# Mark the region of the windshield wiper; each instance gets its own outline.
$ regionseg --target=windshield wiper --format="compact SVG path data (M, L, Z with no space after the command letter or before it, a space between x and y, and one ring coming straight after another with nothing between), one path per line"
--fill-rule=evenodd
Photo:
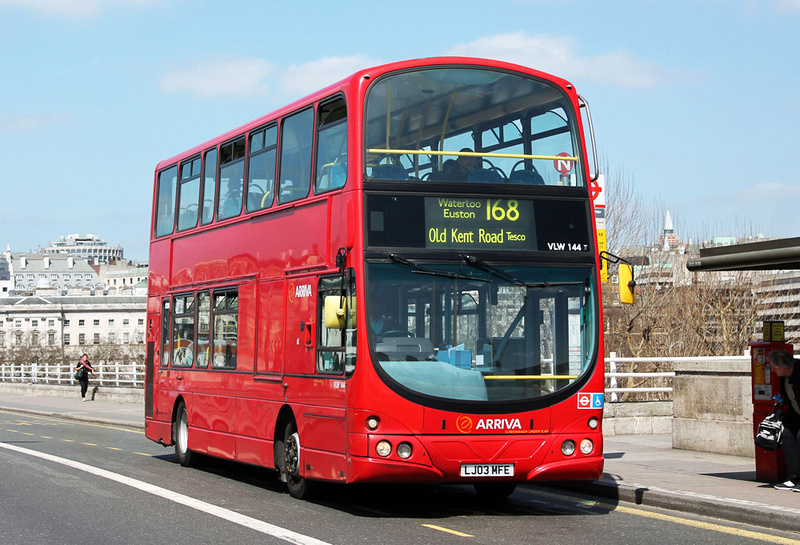
M412 273L421 274L440 277L444 277L450 279L458 279L491 283L492 281L488 279L477 278L446 271L438 271L424 267L407 259L398 256L392 253L385 253L385 257L394 263L408 267L412 269Z
M460 257L463 262L469 266L475 268L502 279L510 284L528 288L543 288L574 285L582 285L583 281L555 282L525 282L494 266L488 264L480 260L473 256L461 253Z
M527 286L526 283L499 269L483 262L473 256L465 254L460 254L459 256L464 263L471 267L475 268L502 279L506 282L520 286Z

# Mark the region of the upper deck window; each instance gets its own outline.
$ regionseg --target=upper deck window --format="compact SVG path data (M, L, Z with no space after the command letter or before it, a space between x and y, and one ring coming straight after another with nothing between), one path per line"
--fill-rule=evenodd
M158 180L155 226L155 236L158 237L173 233L174 226L175 202L177 184L177 167L173 166L159 173Z
M250 212L267 208L272 205L274 197L274 189L277 142L277 127L273 126L253 132L250 137L250 143L246 210Z
M281 147L280 180L278 196L278 203L285 203L302 199L308 195L310 187L314 130L314 109L308 109L285 119L282 126L281 135Z
M198 218L200 182L200 169L201 159L197 157L183 162L181 166L181 174L178 213L178 230L182 231L196 226Z
M340 188L345 185L347 172L347 117L346 104L344 98L339 98L320 106L318 116L318 135L316 169L317 169L315 191L318 193Z
M219 197L217 215L218 219L226 219L239 215L242 209L245 148L245 138L242 137L221 147L220 156Z
M209 224L213 220L214 208L214 200L216 189L217 151L215 148L207 151L204 158L203 175L203 197L201 205L202 212L201 217L201 225Z
M574 110L567 96L553 84L515 73L479 68L438 68L399 73L377 80L369 92L366 109L366 180L429 180L438 182L583 186L585 182L582 172Z

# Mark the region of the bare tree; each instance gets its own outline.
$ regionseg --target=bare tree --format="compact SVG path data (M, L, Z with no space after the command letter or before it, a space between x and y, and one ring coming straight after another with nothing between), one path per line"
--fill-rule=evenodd
M619 305L612 285L604 285L604 328L606 353L615 352L620 356L645 357L662 357L736 355L745 353L749 342L757 339L761 319L758 314L759 298L756 294L757 287L763 284L764 272L715 272L693 273L686 268L687 257L698 250L697 243L665 241L664 220L667 207L659 201L647 204L636 193L632 179L619 170L609 178L607 185L606 235L609 251L625 258L636 266L636 301L634 305ZM670 366L640 363L628 370L635 371L668 371ZM640 385L628 379L627 386L652 385L643 383L649 379L639 379ZM679 215L672 212L677 224L686 232ZM612 265L608 271L613 279L615 271Z

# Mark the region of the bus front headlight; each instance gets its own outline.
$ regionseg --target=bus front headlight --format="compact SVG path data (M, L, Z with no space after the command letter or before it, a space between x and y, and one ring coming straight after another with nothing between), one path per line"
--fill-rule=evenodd
M412 454L413 450L411 444L406 442L403 442L398 445L397 450L397 455L402 459L408 459Z
M376 453L382 457L386 457L390 455L392 450L392 446L390 442L385 440L382 440L377 443L376 448Z

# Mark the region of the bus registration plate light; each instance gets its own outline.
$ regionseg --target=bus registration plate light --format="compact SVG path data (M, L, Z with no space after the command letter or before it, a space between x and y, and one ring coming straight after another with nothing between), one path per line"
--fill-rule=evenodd
M462 464L460 473L461 477L510 477L514 476L514 464Z

